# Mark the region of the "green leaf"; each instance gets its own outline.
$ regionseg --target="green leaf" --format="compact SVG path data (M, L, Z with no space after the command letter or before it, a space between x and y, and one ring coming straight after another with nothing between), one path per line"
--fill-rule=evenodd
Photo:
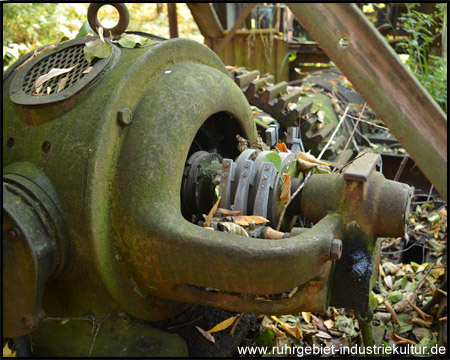
M133 48L137 45L141 46L145 44L146 42L150 40L150 39L137 35L133 34L125 34L123 35L122 35L119 41L119 45L120 45L125 48Z
M263 161L263 162L272 163L277 171L280 172L281 170L282 161L280 156L275 152L270 152L270 153L266 155Z
M407 325L402 325L402 327L403 328L399 329L398 334L401 334L407 332L411 330L413 326L413 324L409 324Z
M86 21L82 26L79 31L77 35L76 34L76 38L83 37L87 36L90 32L94 33L93 32L92 28L90 26L88 21Z
M440 216L438 212L433 212L428 215L428 221L433 223L438 221L440 220Z
M356 330L354 328L353 320L344 316L339 316L335 322L335 326L338 330L339 331L348 334L349 336L353 336L357 334Z
M269 346L272 342L275 336L273 332L271 330L267 329L266 330L262 332L260 336L255 340L256 345L263 347L265 347Z
M400 291L391 291L387 296L387 300L388 300L392 303L396 303L402 299L402 295Z
M405 284L404 289L407 292L413 291L415 288L415 284L409 281Z
M403 276L403 277L395 281L394 286L397 290L399 288L404 289L407 281L408 280L406 276Z
M95 58L106 58L110 56L111 50L107 44L98 37L96 40L88 42L85 46L84 49L84 53L85 57L89 63Z

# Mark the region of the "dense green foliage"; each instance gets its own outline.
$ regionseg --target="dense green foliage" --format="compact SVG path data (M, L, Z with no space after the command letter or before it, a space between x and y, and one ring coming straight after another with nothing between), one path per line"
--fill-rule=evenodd
M58 42L65 37L71 39L75 37L87 18L88 3L15 3L3 5L3 63L4 69L15 61L21 56L40 46ZM169 30L166 4L146 3L127 3L130 16L129 30L141 31L169 38ZM189 38L200 42L204 41L192 16L186 4L178 3L177 8L178 29L180 37ZM108 27L113 26L118 19L116 10L111 6L105 6L100 9L98 16L101 23Z
M70 39L74 38L85 21L88 3L14 3L3 5L3 65L5 69L21 56L40 46L61 41L65 37ZM419 4L408 3L407 8L408 12L401 17L403 24L403 29L410 34L401 44L407 56L406 64L445 112L447 112L447 61L446 54L433 54L431 50L436 38L441 37L446 26L447 4L443 3L437 4L434 14L425 14L414 9ZM169 38L169 31L166 5L153 3L128 3L130 18L129 30L139 30ZM177 3L179 36L203 42L203 38L198 29L186 4ZM108 6L102 8L101 21L109 21L114 23L115 8Z
M12 3L10 4L3 4L3 65L9 65L22 55L29 52L40 46L60 41L63 37L74 38L86 17L86 8L83 4L65 3Z
M447 58L445 52L441 54L432 54L432 45L438 38L442 38L443 32L446 25L447 8L447 4L443 3L436 5L436 11L431 14L427 14L414 10L417 4L406 4L408 12L399 19L403 21L403 29L411 35L404 42L399 44L404 48L405 53L409 55L406 62L411 71L415 74L418 79L444 111L447 112Z

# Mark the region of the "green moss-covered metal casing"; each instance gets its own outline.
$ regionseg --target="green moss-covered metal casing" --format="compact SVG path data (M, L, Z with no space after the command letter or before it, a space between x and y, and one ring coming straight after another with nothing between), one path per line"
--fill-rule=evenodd
M17 64L5 73L3 86L4 122L3 132L4 172L11 178L19 176L33 182L58 205L68 234L58 247L65 261L59 263L57 276L50 275L43 292L42 309L46 312L31 327L36 355L69 355L134 356L137 348L141 355L167 356L165 344L175 343L173 355L185 355L185 345L178 337L153 330L140 320L155 321L165 319L183 311L190 303L194 303L253 313L276 314L325 310L333 283L332 243L339 238L349 249L358 248L357 239L363 237L363 248L368 252L376 251L375 238L386 233L397 233L405 211L405 189L393 188L375 172L370 172L367 186L344 182L345 175L312 176L306 185L301 201L302 211L316 225L290 238L275 240L261 240L201 228L184 219L181 212L181 185L187 157L198 131L207 120L224 121L237 124L241 135L251 141L256 137L256 130L248 102L241 91L227 75L227 71L218 57L204 45L188 40L177 39L151 43L141 48L126 49L110 44L113 49L109 63L96 80L66 99L43 106L17 106L10 100L9 91ZM395 217L383 217L379 209L387 204L391 195L396 193ZM291 297L281 297L271 301L263 301L257 296L283 293L297 287L298 291ZM355 262L365 261L365 254L351 252ZM15 289L11 286L3 292L13 298ZM45 176L46 182L38 182L36 172ZM368 197L372 188L377 197L376 201ZM368 260L367 273L371 273L374 265ZM366 171L364 167L351 170L356 174ZM95 336L90 331L90 322L94 324ZM4 324L4 334L8 336L8 324ZM357 160L355 167L365 163ZM295 166L288 171L296 174ZM219 291L204 291L208 287ZM125 321L124 314L132 315Z
M323 310L326 304L327 290L325 283L331 264L329 257L331 241L339 235L340 216L326 217L304 235L280 241L251 239L224 233L214 233L191 224L182 217L180 207L181 180L189 149L198 130L207 119L217 113L229 114L229 121L237 121L242 135L252 141L257 134L249 106L243 94L228 76L225 67L218 57L206 47L193 41L178 39L151 43L143 48L128 49L113 47L111 59L103 74L87 87L64 100L44 106L20 107L9 99L9 89L17 63L4 76L3 90L4 118L3 135L4 173L28 177L27 165L18 167L13 164L24 163L44 174L52 184L51 196L57 197L64 212L69 235L68 260L59 275L46 284L42 304L47 316L40 325L33 326L36 352L47 355L69 353L63 351L64 326L78 326L77 320L70 320L67 324L49 319L77 319L91 315L99 323L111 321L124 311L134 317L145 320L159 320L172 316L186 308L187 303L197 303L237 310L272 314L293 312L300 308L307 310ZM277 293L301 286L296 296L272 302L257 301L253 295ZM92 334L82 330L72 343L91 341ZM198 286L219 288L224 293L209 293L199 290ZM110 336L134 329L116 325ZM115 347L111 344L101 352L106 356L114 354ZM8 336L7 323L4 334Z

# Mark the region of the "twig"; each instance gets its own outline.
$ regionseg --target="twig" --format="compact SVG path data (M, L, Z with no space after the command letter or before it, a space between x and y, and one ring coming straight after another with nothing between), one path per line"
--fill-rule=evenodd
M292 201L298 194L304 186L307 180L308 180L312 173L313 169L311 169L306 176L303 182L291 196L283 208L279 218L276 230L279 231L281 226L282 221L287 208ZM320 153L317 158L319 161L326 150L333 139L339 128L343 122L346 116L346 115L349 108L348 105L340 121L332 135L325 146Z
M335 172L342 158L344 153L348 146L352 138L353 137L360 120L363 114L367 104L367 102L365 102L359 116L358 120L357 120L352 132L343 150L342 150L338 160L332 172L333 173Z
M352 142L355 147L355 148L359 153L360 151L360 149L356 142L355 138L353 136L352 138ZM346 120L345 125L346 126L348 133L349 131L349 135L351 133L351 129L350 125Z
M349 107L348 105L337 126L334 131L329 140L325 146L320 153L317 159L320 160L322 156L326 150L336 134L343 122L346 117L347 113L349 109Z
M417 284L414 289L413 292L417 292L416 291L421 283L425 280L425 279L430 273L434 267L434 264L435 266L437 259L430 267L428 271L427 272Z
M388 128L380 125L378 125L366 120L360 119L359 121L369 124L372 126L385 130L389 130ZM350 115L346 115L348 116L346 117L357 120L358 118L355 117Z
M66 321L73 320L82 320L95 322L96 320L92 317L88 316L86 317L73 318L67 317L63 318L57 317L47 317L43 319L43 322L48 321L63 321L68 320Z
M368 152L364 152L345 164L344 166L337 171L337 173L339 173L346 167L352 163L356 160L365 155Z
M433 191L434 187L435 186L431 185L429 193L427 198L427 202L429 202Z
M392 322L394 322L398 324L401 330L402 327L400 322L395 311L388 300L385 300L384 303L387 311L391 314L392 318Z
M243 311L239 316L234 323L230 332L230 336L233 337L234 337L234 334L237 327L241 320L245 314Z
M276 230L279 231L281 226L282 221L287 208L291 202L298 194L301 190L305 184L307 180L308 180L312 173L312 169L311 169L306 176L303 182L291 196L286 203L283 208L279 218Z
M92 352L95 341L98 334L101 326L103 322L103 319L98 325L96 322L97 328L97 329L93 338L90 350L88 357L90 357Z
M177 328L186 326L191 325L198 321L199 320L204 316L202 314L201 316L194 320L188 323L181 324L172 326L171 327L167 327L167 330L172 330Z
M393 241L388 244L381 247L381 251L382 250L389 248L395 244L397 245L402 238L400 237L398 238L397 238Z
M427 322L432 322L433 320L433 316L430 315L421 310L421 309L414 304L408 299L406 299L406 300L411 307Z
M396 174L394 178L394 181L398 181L403 170L409 157L407 153L404 158L402 160Z

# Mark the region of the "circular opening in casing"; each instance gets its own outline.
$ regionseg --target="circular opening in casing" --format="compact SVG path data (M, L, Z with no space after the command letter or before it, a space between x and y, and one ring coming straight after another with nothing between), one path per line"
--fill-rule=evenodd
M42 149L43 153L48 153L51 147L51 143L47 141L42 144Z
M14 146L15 141L13 137L10 137L7 141L7 147L10 149L12 149Z
M349 39L346 37L342 37L339 41L339 45L344 48L348 47L349 43Z

